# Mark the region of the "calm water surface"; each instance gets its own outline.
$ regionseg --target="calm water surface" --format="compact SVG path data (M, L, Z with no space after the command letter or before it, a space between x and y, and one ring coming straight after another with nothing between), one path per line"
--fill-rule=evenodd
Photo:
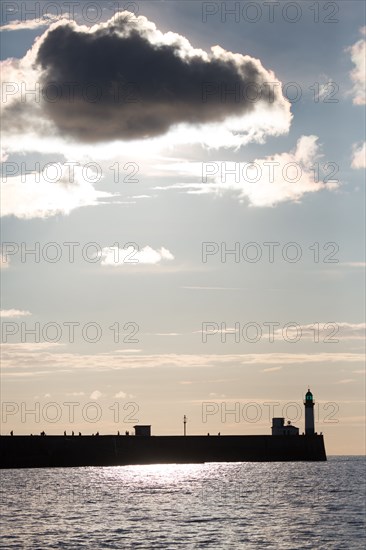
M207 549L325 549L365 549L365 460L361 457L330 457L327 463L236 463L193 465L164 465L146 466L8 470L1 471L1 548L19 548L46 549L57 548L98 550L103 549Z

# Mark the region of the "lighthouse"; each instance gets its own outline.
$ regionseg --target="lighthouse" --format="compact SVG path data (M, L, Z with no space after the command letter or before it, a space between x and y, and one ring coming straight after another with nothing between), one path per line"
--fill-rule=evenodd
M309 388L305 396L304 407L305 405L305 435L314 435L315 431L314 422L314 404L313 395L310 390Z

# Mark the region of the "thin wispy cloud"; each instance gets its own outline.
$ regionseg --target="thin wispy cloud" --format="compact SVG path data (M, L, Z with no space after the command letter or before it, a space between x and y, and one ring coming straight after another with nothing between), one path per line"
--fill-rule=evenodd
M353 262L340 262L338 265L341 267L362 268L365 268L366 266L366 262L362 261L355 261Z
M0 317L3 318L15 318L28 316L32 315L30 311L26 310L10 309L6 309L8 310L0 310Z
M128 348L124 349L119 349L115 350L115 353L127 354L131 354L141 353L142 351L142 349L134 348Z
M190 194L212 194L219 196L230 193L235 195L240 202L248 202L251 206L262 207L272 207L283 202L299 202L307 193L314 193L325 190L330 191L338 189L339 185L338 180L330 180L325 183L316 179L314 165L322 155L317 136L312 135L301 137L292 151L261 158L254 159L252 163L236 163L224 162L219 160L210 162L208 166L198 162L193 163L167 164L164 169L179 175L194 176L200 178L201 182L185 183L175 183L171 185L155 187L160 190L167 190L171 189L182 190Z
M207 291L205 290L212 291L237 291L248 290L247 288L241 287L230 287L210 286L184 286L180 288L182 288L188 290L200 290Z
M279 367L272 367L264 369L263 368L263 372L274 372L282 370L283 367L281 366L277 366Z
M54 14L46 14L41 17L36 19L14 20L4 25L0 26L0 31L4 32L5 31L33 30L46 27L52 24L53 22L64 19L67 20L67 14L58 15Z
M241 354L154 354L124 355L117 353L82 354L57 352L55 348L33 344L3 344L3 353L2 368L4 376L33 371L39 372L42 368L57 375L64 370L71 372L82 371L100 372L130 369L189 368L210 368L227 365L246 366L282 366L286 365L296 368L302 365L321 364L326 365L364 363L364 354L360 353L342 352L332 353L328 352L320 353L263 353Z

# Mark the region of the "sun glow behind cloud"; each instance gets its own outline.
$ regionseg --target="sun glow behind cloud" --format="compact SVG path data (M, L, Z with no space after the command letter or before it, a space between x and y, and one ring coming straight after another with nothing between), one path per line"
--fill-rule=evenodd
M3 121L3 160L21 152L23 154L62 155L65 163L72 162L84 163L90 160L90 139L93 143L93 160L102 162L121 158L121 154L130 161L143 159L146 171L152 168L159 157L175 155L180 147L196 144L205 148L238 148L253 142L264 143L268 136L279 136L288 133L292 119L290 102L282 95L281 85L272 71L264 68L259 60L249 56L231 52L214 45L209 53L193 47L185 37L173 32L161 33L151 21L126 12L119 17L90 27L63 19L51 23L48 29L36 39L33 45L21 59L10 58L1 63L4 86L4 101L0 104ZM179 90L180 100L170 111L166 110L157 90L126 104L122 101L106 103L104 97L97 103L87 101L73 89L72 101L63 101L58 94L64 85L64 81L55 82L53 76L73 68L74 56L69 60L63 59L66 50L52 40L56 32L66 45L71 39L80 40L83 59L89 59L92 42L88 42L88 36L96 41L101 33L113 38L116 47L130 48L136 37L135 47L151 52L155 72L168 80L160 83L162 90L170 88L174 98ZM84 179L77 169L73 185L68 185L64 177L56 182L46 180L35 171L23 177L13 176L2 180L2 215L28 219L49 217L58 214L68 214L77 208L96 205L117 195L95 189L93 183ZM154 111L154 120L165 120L165 126L155 128L153 121L144 131L129 131L134 124L138 129L140 124L133 112L136 107L148 113L141 120L142 127L150 117L150 108ZM212 79L216 71L228 78L227 87L240 84L235 102L222 88L223 83ZM186 91L178 84L187 69L194 80L190 90ZM144 71L137 61L136 76L144 83ZM159 51L170 52L170 71L165 71L166 56ZM118 60L119 69L116 75L111 68L110 82L124 69ZM254 86L256 92L253 97L243 89ZM86 135L78 133L80 124L85 126ZM99 83L96 66L92 65L95 72L95 86ZM78 122L77 117L82 110L86 118ZM69 115L72 108L76 109L75 115ZM47 81L48 71L51 75L51 82ZM125 85L125 75L120 84ZM131 122L124 119L132 116ZM202 111L208 112L201 118ZM17 28L17 22L10 24Z
M124 250L117 247L106 247L102 249L101 258L101 265L105 267L128 267L130 265L136 266L145 264L152 265L156 265L163 261L170 261L174 260L173 254L167 249L163 247L155 251L151 246L146 246L139 250L132 245L125 248Z
M122 131L125 117L134 116L130 123L126 121L128 129L138 122L133 114L136 106L139 110L150 109L150 101L155 110L163 108L160 101L156 102L153 94L140 97L141 90L126 103L120 99L107 103L103 95L97 103L86 100L85 95L78 99L79 88L72 89L72 101L66 101L60 91L65 82L44 81L50 60L64 66L61 56L62 49L52 54L52 38L54 33L67 33L59 39L69 40L73 37L78 40L105 32L107 36L113 36L117 46L130 47L128 41L132 31L142 38L135 47L150 44L153 52L160 52L159 48L171 49L171 63L175 72L170 76L164 69L165 58L157 53L153 59L157 76L162 72L169 81L161 83L161 92L167 87L177 88L182 96L176 111L162 112L160 117L154 114L155 119L166 120L166 127L157 129L145 127L149 139L158 137L159 148L174 143L200 143L210 147L235 147L254 141L263 142L267 135L280 135L288 132L292 118L289 101L283 97L280 84L272 71L267 71L257 59L244 55L229 52L215 45L209 53L193 48L186 38L171 32L164 34L157 30L155 25L143 17L136 17L129 13L126 21L122 15L120 20L113 19L90 28L65 20L54 23L35 42L33 46L22 59L8 59L2 62L3 79L7 84L5 89L6 101L2 105L6 148L14 152L16 145L11 136L22 136L20 146L25 150L33 150L35 136L47 135L52 141L59 135L57 124L71 124L63 128L62 134L66 139L76 137L76 142L91 141L95 142L134 141L134 145L142 146L146 139L143 129L139 137L130 130ZM88 129L86 140L80 135L73 132L73 124L79 128L76 118L79 110L84 108L86 116L92 121L99 109L105 109L104 117L99 117L99 123ZM192 76L198 79L186 93L178 84L180 73L191 66ZM210 72L203 73L211 64L215 64L215 71L224 71L222 77L215 81ZM235 100L222 87L222 83L229 88L233 82L235 86L239 85ZM137 64L135 77L142 78L142 68ZM42 72L39 58L47 58L47 64ZM57 109L63 109L63 102L66 110L59 120ZM84 55L88 57L89 42L85 41ZM195 76L195 65L201 65L199 76ZM14 121L15 113L17 122L7 128L7 122ZM107 125L117 122L117 127L108 129ZM76 107L75 117L70 117L70 111ZM181 114L184 103L187 111L186 115ZM206 111L208 115L202 120L201 113ZM179 57L185 60L185 65L178 62ZM99 82L95 71L95 87ZM221 82L225 74L229 82ZM147 115L141 125L148 124ZM116 78L112 71L110 78ZM244 77L247 72L253 76ZM61 68L54 71L56 76ZM255 87L250 93L246 90Z

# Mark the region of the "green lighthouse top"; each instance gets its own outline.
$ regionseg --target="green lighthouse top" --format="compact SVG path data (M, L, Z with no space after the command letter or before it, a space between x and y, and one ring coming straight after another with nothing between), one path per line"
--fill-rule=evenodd
M313 395L310 390L309 388L305 396L305 402L310 403L308 402L313 402Z

